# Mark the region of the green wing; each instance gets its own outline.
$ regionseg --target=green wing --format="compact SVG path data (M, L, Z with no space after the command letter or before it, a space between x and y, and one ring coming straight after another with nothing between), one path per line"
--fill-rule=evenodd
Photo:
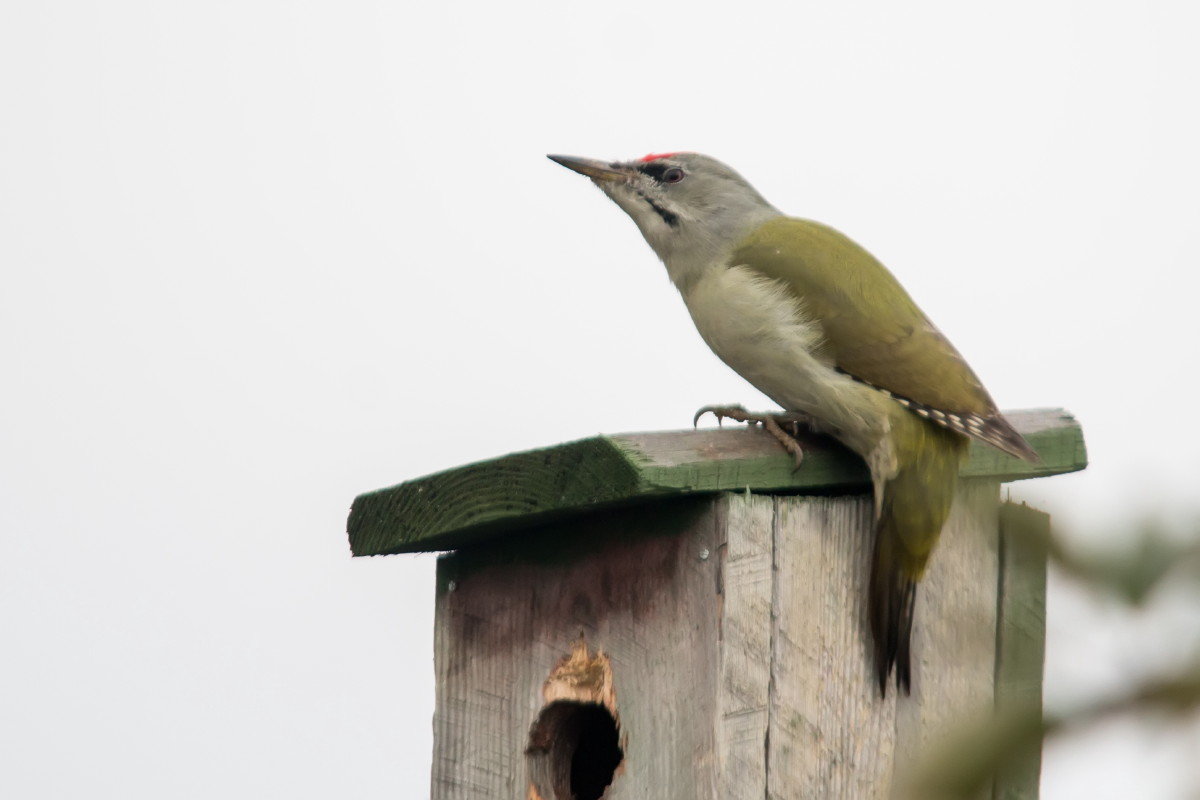
M836 230L812 221L781 217L764 224L739 244L730 263L745 266L787 284L800 299L803 309L822 325L826 339L821 354L846 374L891 394L919 415L1023 458L1037 458L1033 450L1002 417L984 387L959 353L928 319L890 272L864 249Z

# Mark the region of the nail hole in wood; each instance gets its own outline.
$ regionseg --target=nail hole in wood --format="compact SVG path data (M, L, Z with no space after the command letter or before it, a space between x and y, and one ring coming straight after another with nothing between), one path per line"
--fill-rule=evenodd
M619 743L618 725L611 712L601 704L558 699L544 707L531 731L527 757L534 786L551 788L553 800L601 800L624 756Z

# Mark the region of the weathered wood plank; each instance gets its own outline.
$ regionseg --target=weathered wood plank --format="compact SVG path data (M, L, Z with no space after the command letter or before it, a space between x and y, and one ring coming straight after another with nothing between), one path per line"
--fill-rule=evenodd
M653 797L665 800L758 800L763 797L884 798L896 796L907 770L961 726L1013 698L1040 698L1040 624L1021 593L1037 592L1038 571L1006 543L1001 567L996 481L964 480L917 599L913 694L879 699L871 658L864 600L873 524L868 496L766 496L743 493L664 500L650 507L605 512L460 550L439 560L436 649L437 698L433 800L554 800L533 760L531 725L554 698L581 696L573 689L552 688L567 655L581 651L611 669L595 702L604 702L618 721L624 759L605 797L612 800ZM1029 787L1029 773L997 785L997 798L1028 798L1005 787Z
M793 472L790 458L762 430L728 429L601 436L465 466L359 496L353 504L347 526L353 554L362 555L454 549L510 530L549 523L585 511L633 504L673 495L746 489L764 493L800 493L831 490L852 491L866 485L867 477L861 461L829 439L811 436L806 442L806 459L801 469ZM1087 465L1081 428L1065 411L1043 410L1009 413L1009 418L1042 456L1042 463L1030 465L981 445L973 445L962 475L1006 481L1077 471Z
M776 497L778 518L775 542L778 579L775 592L768 798L849 798L866 800L890 797L895 744L896 692L881 700L875 680L865 602L871 545L872 508L869 497ZM924 623L918 606L917 626Z
M999 484L987 479L963 480L926 574L918 591L913 639L914 677L911 696L901 700L897 709L896 735L897 784L904 785L907 769L973 723L981 723L993 713L997 620L997 586L999 570L998 522Z
M773 559L774 500L770 497L741 494L725 496L719 507L725 510L726 543L722 560L723 601L721 622L720 669L717 703L716 736L719 769L716 797L731 800L766 797L767 781L765 746L768 730L772 629L772 597L775 578Z
M881 798L894 797L904 772L962 720L991 711L995 646L997 550L995 509L997 484L991 481L964 481L929 569L919 589L913 638L914 680L912 696L899 696L892 685L882 701L875 683L864 599L871 547L871 508L869 498L779 497L775 560L779 577L776 593L769 764L770 797Z
M1050 519L1048 515L1024 505L1005 503L1000 507L1001 561L998 606L998 643L995 678L996 709L1005 713L1041 713L1045 642L1046 585L1046 547L1050 531ZM1039 747L1030 746L1016 763L996 778L993 800L1037 800L1039 787L1041 754Z
M527 759L531 726L546 703L546 679L581 642L611 665L611 691L625 756L605 799L715 800L717 761L714 742L721 617L717 552L721 544L713 498L691 498L651 509L600 514L571 523L570 529L547 530L516 540L494 541L439 559L435 661L437 693L431 797L436 800L530 800L534 798Z

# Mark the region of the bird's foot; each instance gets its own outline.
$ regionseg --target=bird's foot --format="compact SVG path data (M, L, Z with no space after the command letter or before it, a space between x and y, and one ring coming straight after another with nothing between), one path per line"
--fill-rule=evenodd
M806 424L807 419L804 415L794 412L766 413L750 413L742 405L711 405L700 408L693 417L694 428L705 414L710 413L716 417L719 427L725 418L751 425L759 424L777 440L794 459L794 470L799 470L803 459L803 451L796 438L799 434L800 426Z

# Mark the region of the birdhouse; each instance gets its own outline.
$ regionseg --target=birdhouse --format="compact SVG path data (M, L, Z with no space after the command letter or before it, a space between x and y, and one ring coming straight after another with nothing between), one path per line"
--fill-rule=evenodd
M1074 419L1059 410L1009 413L1007 417L1042 456L1032 465L975 444L964 464L956 500L917 596L911 693L880 692L872 662L865 598L874 519L863 462L827 438L808 437L800 469L766 432L745 428L600 436L453 469L357 497L349 517L349 536L355 556L437 551L434 744L431 797L435 800L648 800L731 800L735 798L885 798L922 754L972 720L986 720L998 707L1041 707L1046 561L1037 544L1049 525L1045 514L1002 500L1001 483L1080 470L1087 464L1082 434ZM997 781L995 797L1036 797L1039 763L1036 755Z

